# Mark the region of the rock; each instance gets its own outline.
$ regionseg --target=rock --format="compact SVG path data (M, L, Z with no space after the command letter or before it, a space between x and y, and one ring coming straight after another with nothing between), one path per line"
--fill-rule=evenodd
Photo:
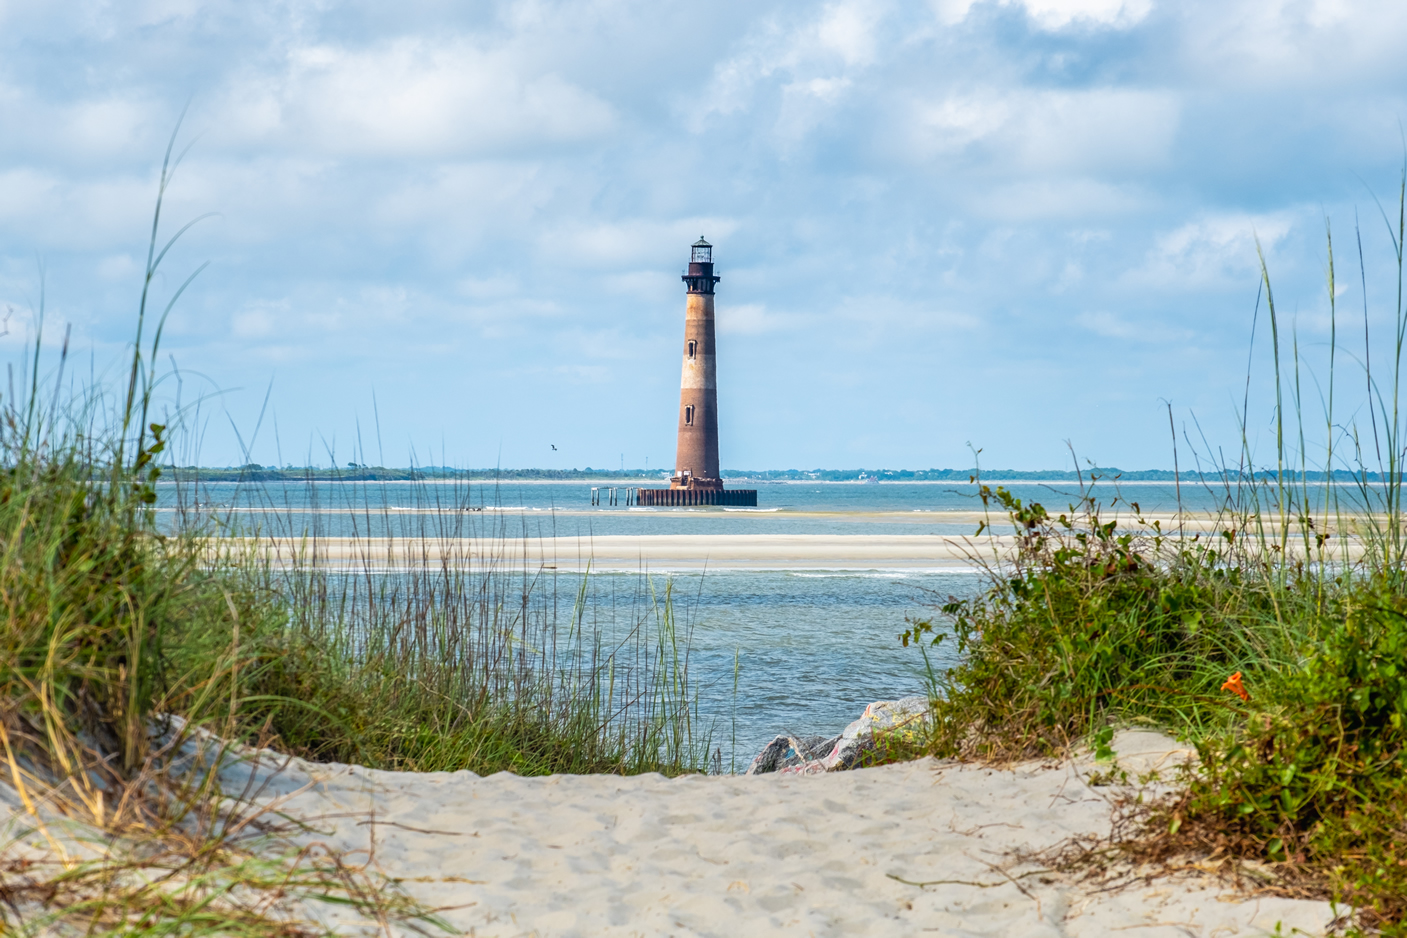
M870 704L860 718L850 724L838 740L833 751L827 758L827 769L846 769L854 767L865 753L875 750L875 733L896 732L911 733L920 728L928 718L930 704L928 698L923 696L912 696L893 701L881 701Z
M829 739L819 736L794 737L778 736L755 757L745 774L813 774L828 771L849 769L858 764L865 753L875 750L875 733L899 732L904 733L918 729L928 717L929 701L927 697L911 696L899 700L874 702L867 707L861 717L851 723L840 736Z
M760 751L746 771L746 775L770 773L799 767L818 762L833 751L840 737L805 736L801 737L778 736Z

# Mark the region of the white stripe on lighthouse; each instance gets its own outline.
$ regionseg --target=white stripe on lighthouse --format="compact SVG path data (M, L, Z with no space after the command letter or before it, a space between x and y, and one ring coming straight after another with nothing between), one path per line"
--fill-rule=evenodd
M684 358L681 382L681 389L716 389L715 355L698 355L694 359Z

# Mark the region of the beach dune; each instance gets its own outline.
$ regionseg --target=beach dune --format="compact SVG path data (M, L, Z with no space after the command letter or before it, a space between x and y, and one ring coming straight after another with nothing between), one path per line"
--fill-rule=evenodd
M1117 786L1093 787L1089 758L1058 766L1024 765L1004 770L930 760L814 776L684 777L555 776L539 778L461 773L408 774L289 761L256 769L269 783L261 798L310 827L305 839L324 843L400 882L398 887L439 914L458 933L479 936L839 936L843 935L1102 936L1124 933L1155 938L1292 933L1322 934L1335 916L1328 903L1233 894L1209 875L1157 876L1115 889L1045 869L1040 859L1021 859L1015 851L1041 851L1076 835L1108 835ZM1121 764L1131 777L1190 757L1177 743L1156 734L1123 732L1114 740Z

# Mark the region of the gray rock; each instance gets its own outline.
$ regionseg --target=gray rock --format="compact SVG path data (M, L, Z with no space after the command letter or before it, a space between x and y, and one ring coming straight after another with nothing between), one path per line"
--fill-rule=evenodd
M918 730L929 717L929 699L922 696L912 696L892 701L879 701L869 705L859 719L852 722L840 736L829 739L819 736L796 737L779 735L755 757L745 774L810 774L852 768L860 762L864 754L875 750L875 733L901 731L907 726Z
M800 737L778 736L761 750L744 774L749 775L771 773L820 761L832 752L840 737L804 736Z

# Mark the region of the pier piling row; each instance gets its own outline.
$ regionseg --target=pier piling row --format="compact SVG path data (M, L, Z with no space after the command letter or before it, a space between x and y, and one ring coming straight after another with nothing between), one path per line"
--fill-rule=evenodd
M623 505L627 507L635 505L635 500L638 489L634 487L619 488L615 487L591 487L591 505L596 506L606 505L611 506Z

